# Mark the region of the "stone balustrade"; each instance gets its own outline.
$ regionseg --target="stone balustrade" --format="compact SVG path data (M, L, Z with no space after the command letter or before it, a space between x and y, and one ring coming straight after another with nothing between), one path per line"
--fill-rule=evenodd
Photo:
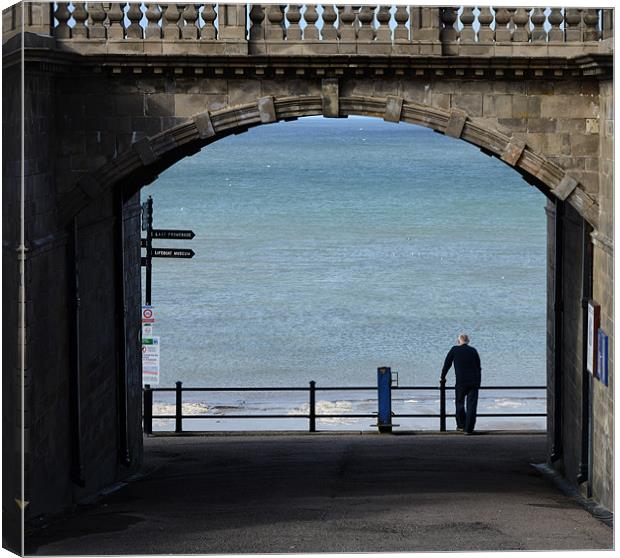
M350 54L383 55L565 56L598 51L601 42L612 37L612 10L598 9L556 8L426 7L381 5L371 6L312 4L299 5L221 4L191 3L187 4L133 3L58 2L24 4L25 30L54 36L62 48L89 53L126 52L153 54ZM3 11L4 40L21 29L21 7L17 5Z

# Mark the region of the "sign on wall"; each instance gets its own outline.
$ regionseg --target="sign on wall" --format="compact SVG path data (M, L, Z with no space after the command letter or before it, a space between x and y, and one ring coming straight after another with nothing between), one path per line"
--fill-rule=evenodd
M150 338L143 338L142 343L142 362L143 384L155 385L159 385L160 369L160 341L159 337L154 337Z
M598 341L598 333L600 322L600 306L593 301L591 299L588 303L588 316L587 339L587 370L595 377L597 377L597 359L598 353L597 349Z

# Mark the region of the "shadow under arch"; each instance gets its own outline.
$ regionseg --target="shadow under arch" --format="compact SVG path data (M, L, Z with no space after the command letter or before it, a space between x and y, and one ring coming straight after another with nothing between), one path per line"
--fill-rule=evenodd
M160 173L185 157L195 154L207 145L230 135L241 133L253 127L274 122L295 120L302 117L324 115L324 98L318 95L310 96L264 97L254 102L201 113L183 123L134 143L131 148L80 179L74 188L60 198L60 225L67 223L83 209L122 181L124 188L135 191L155 180ZM468 117L465 111L440 109L395 97L344 96L338 98L338 116L343 117L356 115L374 117L392 121L420 125L446 135L461 139L478 147L486 154L497 158L515 169L530 184L536 187L550 199L566 201L596 229L598 222L598 203L573 177L560 167L534 151L523 142L511 136L509 131L494 129Z

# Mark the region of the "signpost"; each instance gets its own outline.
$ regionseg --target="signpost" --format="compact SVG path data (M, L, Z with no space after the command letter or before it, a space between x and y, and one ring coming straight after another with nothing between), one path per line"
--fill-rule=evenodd
M157 248L152 246L152 239L192 240L196 234L191 230L159 229L153 229L153 199L149 196L146 202L142 203L142 230L146 231L146 238L141 238L141 248L146 249L146 255L141 258L141 265L146 268L145 303L147 306L151 306L152 284L152 258L177 258L190 259L196 254L192 249L172 248Z
M152 246L152 239L191 240L196 236L192 230L153 229L153 199L149 196L146 202L142 203L142 230L146 232L146 238L140 238L140 247L146 250L146 255L141 257L141 265L146 267L145 304L142 308L142 363L143 385L158 385L160 376L160 338L153 335L153 328L155 320L154 311L151 305L152 285L152 258L182 258L187 259L192 258L195 254L193 250L180 248L157 248Z

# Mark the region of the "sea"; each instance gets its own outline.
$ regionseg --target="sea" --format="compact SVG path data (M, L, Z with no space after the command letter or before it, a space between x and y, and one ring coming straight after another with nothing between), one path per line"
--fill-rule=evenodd
M377 408L377 367L389 366L394 373L393 410L396 414L436 414L439 410L438 384L444 358L460 332L466 332L481 355L483 386L546 386L546 224L544 196L509 167L471 145L417 126L362 117L339 119L308 117L296 121L266 125L217 141L162 173L155 183L142 189L142 200L153 197L153 228L194 230L192 240L155 240L153 246L192 248L193 259L154 258L152 303L156 319L153 333L160 338L160 387L172 387L180 380L185 388L256 387L266 391L184 392L184 412L196 419L183 421L187 430L307 430L308 405L308 391L281 391L268 388L307 388L311 380L317 385L317 414L369 414L369 418L324 418L317 421L318 430L373 430ZM479 413L545 413L545 389L484 390L480 394ZM545 429L543 417L479 417L478 425L490 429ZM156 392L154 414L173 415L173 393ZM394 420L404 429L438 429L438 418ZM286 418L225 418L242 414L282 415ZM366 386L367 391L327 390L320 388ZM170 429L171 420L155 419L156 429ZM448 412L453 413L452 392L448 391ZM429 387L427 391L404 387ZM451 370L448 385L455 381Z

